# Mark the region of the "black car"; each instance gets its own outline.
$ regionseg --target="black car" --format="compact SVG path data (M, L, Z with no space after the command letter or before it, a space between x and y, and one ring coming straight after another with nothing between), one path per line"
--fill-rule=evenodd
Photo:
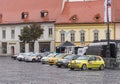
M67 68L70 61L73 60L74 60L80 56L73 54L65 56L62 60L59 60L56 64L56 66L61 67L66 67Z

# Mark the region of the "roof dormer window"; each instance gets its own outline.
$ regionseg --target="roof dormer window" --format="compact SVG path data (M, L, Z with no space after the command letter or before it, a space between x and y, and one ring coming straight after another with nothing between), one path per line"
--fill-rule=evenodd
M41 16L42 18L48 15L48 11L44 10L41 11Z
M101 18L100 14L96 14L94 17L94 20L98 22L98 20L99 22Z
M28 12L22 12L21 17L23 19L27 19L28 17Z
M77 21L78 19L77 15L74 15L70 17L72 18L68 19L72 21Z

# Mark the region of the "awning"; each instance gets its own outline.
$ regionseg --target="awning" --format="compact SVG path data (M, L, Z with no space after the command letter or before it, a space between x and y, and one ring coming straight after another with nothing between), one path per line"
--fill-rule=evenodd
M66 47L71 46L75 46L73 43L66 41L62 43L57 47Z

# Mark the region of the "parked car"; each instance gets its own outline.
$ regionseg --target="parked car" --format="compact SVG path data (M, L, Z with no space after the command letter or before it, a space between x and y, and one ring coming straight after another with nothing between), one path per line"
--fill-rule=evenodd
M16 60L16 59L18 55L12 55L11 58L15 60Z
M41 63L43 64L47 64L49 59L49 58L53 57L59 53L52 52L54 53L51 53L46 56L41 58Z
M38 53L30 53L30 55L25 56L25 61L28 62L36 62L40 61L40 57Z
M60 53L60 54L55 55L57 56L52 57L48 60L48 64L51 65L56 65L57 61L62 59L64 57L68 55L64 53Z
M27 54L25 53L19 53L16 59L19 61L24 61L24 57L25 58L24 56Z
M66 56L62 59L57 61L56 66L61 67L68 67L69 62L78 58L79 56L80 55L71 54Z
M98 68L99 70L103 70L105 66L105 63L102 57L95 55L84 55L79 57L75 60L73 60L69 63L68 67L72 70L76 69L77 68L84 70L95 68Z

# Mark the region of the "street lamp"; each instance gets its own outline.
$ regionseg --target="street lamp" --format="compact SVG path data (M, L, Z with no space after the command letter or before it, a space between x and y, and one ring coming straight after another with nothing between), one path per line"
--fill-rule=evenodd
M110 30L109 25L110 27L109 16L109 10L108 9L110 5L111 7L110 0L107 0L107 44L106 57L108 57L109 59L110 55Z

